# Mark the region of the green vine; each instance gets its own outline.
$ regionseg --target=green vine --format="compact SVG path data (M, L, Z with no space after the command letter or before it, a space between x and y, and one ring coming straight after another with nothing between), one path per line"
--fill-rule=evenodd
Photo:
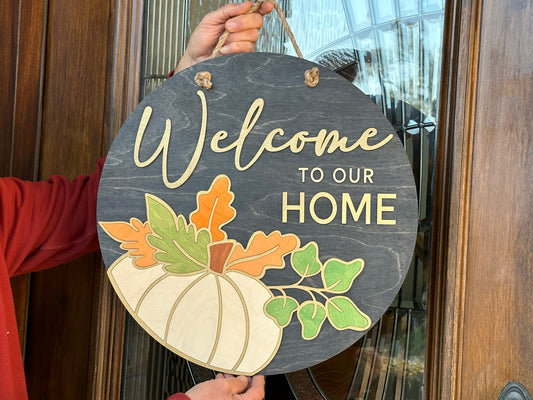
M270 290L280 291L281 295L274 297L265 304L265 312L270 316L282 327L288 326L295 312L302 327L302 337L307 340L313 340L319 333L326 318L334 328L338 330L350 329L361 331L370 327L371 322L369 317L360 310L349 297L339 295L346 292L351 288L356 277L360 274L364 267L364 262L361 258L346 262L333 258L322 264L318 257L318 247L316 243L311 242L304 247L293 253L291 257L292 268L300 275L300 279L295 283L288 285L269 286ZM286 290L301 290L307 293L311 299L300 303L294 298L287 295ZM321 274L322 288L313 287L302 284L305 279L318 274ZM317 300L318 296L322 297L324 302Z

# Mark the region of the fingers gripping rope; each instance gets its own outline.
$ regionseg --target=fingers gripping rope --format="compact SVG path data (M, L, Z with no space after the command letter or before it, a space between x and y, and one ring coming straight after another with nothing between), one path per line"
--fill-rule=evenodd
M281 9L276 0L267 0L272 2L286 32L290 39L299 58L304 58L297 44L293 34ZM304 82L306 86L313 88L317 86L319 82L319 71L317 67L314 67L304 72ZM198 73L195 77L195 82L201 87L208 89L212 88L211 74L206 71ZM226 30L221 36L210 58L216 57L219 53L230 33ZM256 0L250 9L247 13L255 12L266 0Z

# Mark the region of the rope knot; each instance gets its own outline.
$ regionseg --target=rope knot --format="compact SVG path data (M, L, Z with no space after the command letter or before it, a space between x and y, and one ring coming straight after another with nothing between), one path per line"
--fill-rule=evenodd
M319 82L319 71L317 67L314 67L310 69L305 71L304 76L304 82L306 86L313 88L317 86Z
M207 89L211 89L212 86L211 75L208 71L201 71L203 72L198 72L195 76L194 80L197 85L201 87L203 87Z

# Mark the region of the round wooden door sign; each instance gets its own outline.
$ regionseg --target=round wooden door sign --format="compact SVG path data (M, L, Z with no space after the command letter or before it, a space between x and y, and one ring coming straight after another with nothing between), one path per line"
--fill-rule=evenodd
M409 267L417 230L417 196L409 161L391 125L373 103L345 79L318 65L295 57L264 53L249 53L213 58L179 73L148 95L127 119L113 143L104 166L99 189L97 218L101 248L110 280L127 309L142 327L163 345L188 360L215 370L236 374L279 374L307 367L334 356L355 342L381 317L396 296ZM304 85L304 73L313 67L319 67L319 84L313 88ZM206 89L194 82L197 72L209 71L213 87Z

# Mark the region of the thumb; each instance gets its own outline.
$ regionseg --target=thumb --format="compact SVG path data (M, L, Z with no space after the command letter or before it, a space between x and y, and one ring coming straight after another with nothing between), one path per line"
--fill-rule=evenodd
M244 392L247 390L249 382L247 377L243 376L240 376L236 377L226 378L229 385L230 385L230 389L232 394L239 394Z
M261 375L257 375L252 378L246 391L241 394L234 396L237 400L254 400L263 399L265 395L265 388L264 390L265 382L265 377Z

